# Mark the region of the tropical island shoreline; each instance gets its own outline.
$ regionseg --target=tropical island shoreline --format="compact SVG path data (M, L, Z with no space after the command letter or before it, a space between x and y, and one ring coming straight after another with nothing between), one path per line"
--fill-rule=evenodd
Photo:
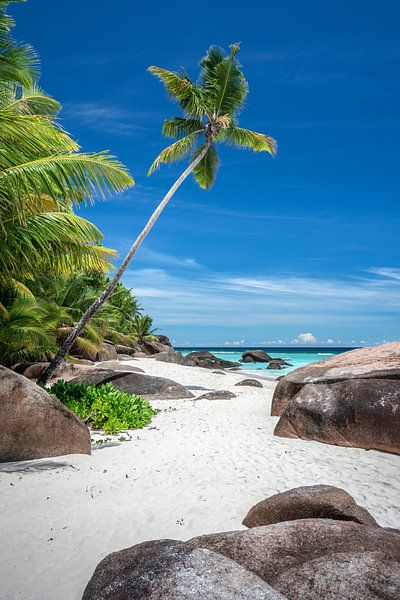
M169 538L183 540L206 533L242 529L241 523L249 508L261 499L294 487L322 483L344 488L385 527L396 527L399 521L400 482L398 478L398 456L377 451L327 445L316 442L275 437L273 431L278 419L268 416L276 382L262 380L262 388L237 386L244 373L223 371L219 374L200 367L190 367L157 361L152 358L135 358L122 364L142 369L148 375L171 378L189 389L194 398L151 402L160 411L145 429L129 431L131 440L122 442L115 435L93 435L92 439L101 439L104 443L93 443L91 456L77 455L1 464L0 473L2 496L3 547L1 572L4 598L28 598L34 600L53 597L57 588L57 600L78 600L99 561L111 552L151 539ZM206 392L221 389L235 393L235 398L220 400L196 399Z

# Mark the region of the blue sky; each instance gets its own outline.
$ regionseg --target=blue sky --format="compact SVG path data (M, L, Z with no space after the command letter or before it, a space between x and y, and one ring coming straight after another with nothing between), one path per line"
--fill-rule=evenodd
M109 149L128 165L138 184L132 191L80 211L102 228L106 243L123 255L153 209L183 166L165 167L148 179L145 174L155 155L168 143L160 134L163 119L178 113L159 83L145 69L152 64L174 69L184 67L196 78L197 64L209 45L241 41L240 59L251 90L240 125L270 134L279 141L278 157L230 149L221 149L222 164L216 184L208 193L197 189L193 182L187 180L157 225L124 278L159 327L179 345L304 343L351 344L375 343L399 338L400 281L399 228L400 43L399 39L400 7L397 1L274 2L250 0L244 3L204 1L200 5L174 1L145 3L77 0L61 3L44 0L30 0L11 9L17 20L16 37L33 43L42 60L42 87L63 103L62 122L86 150Z

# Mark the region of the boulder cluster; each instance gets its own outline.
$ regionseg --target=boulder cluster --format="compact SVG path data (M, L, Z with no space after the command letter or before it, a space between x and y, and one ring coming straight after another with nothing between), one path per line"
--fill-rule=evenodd
M380 450L400 455L400 342L393 342L374 347L353 350L307 366L294 370L280 380L275 390L272 403L271 415L280 417L274 432L276 436L314 440L337 445Z
M242 363L268 363L266 369L277 370L283 369L286 366L293 366L282 358L273 358L263 350L259 349L255 350L249 350L244 352L240 361Z
M394 600L399 597L400 583L400 531L380 527L366 509L358 505L348 493L341 489L326 484L290 490L266 499L252 508L242 523L250 529L204 535L187 541L161 540L150 541L110 554L97 567L83 594L83 600L186 600L205 597L209 600L379 600Z

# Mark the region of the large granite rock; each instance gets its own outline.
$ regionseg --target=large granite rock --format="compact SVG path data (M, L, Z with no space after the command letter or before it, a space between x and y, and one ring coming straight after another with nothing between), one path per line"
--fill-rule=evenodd
M74 363L63 361L52 378L51 383L61 379L68 381L88 372L93 368L94 363L88 364L80 363ZM38 363L27 364L25 365L21 364L15 366L14 370L29 379L35 381L41 377L41 376L48 367L50 363L48 362L36 362Z
M141 342L139 349L147 355L155 355L161 352L173 352L174 350L170 344L165 344L161 342L157 339L151 340L146 340Z
M218 358L208 351L201 350L192 352L185 356L185 363L189 366L197 366L205 368L215 369L226 368L238 367L241 365L239 363Z
M263 362L269 362L272 360L270 356L264 350L256 349L255 350L251 350L245 351L242 355L241 363L242 362L246 363Z
M166 400L173 399L194 398L193 394L183 386L178 383L166 378L149 376L139 373L99 369L94 369L86 374L72 380L72 383L83 382L96 385L100 385L108 382L112 382L115 388L125 392L129 392L143 396L149 400Z
M283 437L300 438L344 446L374 449L400 454L400 380L395 380L367 378L369 379L353 379L327 384L306 384L290 402L275 428L275 435Z
M25 460L79 453L84 454L91 454L91 442L89 429L65 406L57 399L25 377L0 365L0 462Z
M133 356L136 350L136 349L129 346L118 344L115 346L118 354Z
M171 351L165 352L161 352L157 354L154 355L154 359L157 361L166 362L176 364L184 365L186 364L185 359L181 353L177 351L173 350Z
M379 552L387 558L394 561L400 561L400 532L362 525L349 521L338 521L327 519L300 519L241 531L225 532L197 537L187 542L196 547L208 549L221 554L237 562L274 587L277 581L281 581L288 570L300 567L305 563L318 559L324 560L338 553L352 554L370 552ZM290 598L303 598L293 594ZM338 595L336 600L342 600L342 596ZM321 595L321 600L325 600L325 596Z
M337 355L292 371L281 380L276 388L272 403L271 412L272 416L280 416L288 406L291 399L307 384L327 384L356 379L386 379L394 382L393 386L398 386L400 378L400 342L393 342L378 346L358 349Z
M371 348L365 348L347 352L293 371L279 381L274 394L271 411L272 416L281 416L274 434L285 437L299 437L333 444L381 450L400 454L400 341Z
M338 553L308 561L284 572L274 581L274 586L290 600L397 600L400 596L400 562L380 552L370 552L356 553Z
M111 370L129 372L133 372L144 373L145 371L141 368L130 365L124 364L124 362L120 362L117 360L115 361L105 361L98 363L95 367L96 369Z
M109 555L100 562L86 588L82 600L195 600L279 600L285 598L254 574L232 561L220 555L201 548L196 549L182 542L169 540L158 540L137 545Z
M102 361L117 360L117 350L116 346L112 343L110 342L104 341L100 349L97 354L96 359L98 361Z
M252 507L243 521L243 525L250 528L299 519L318 518L351 521L361 524L373 526L379 526L371 514L364 508L358 505L355 501L345 490L329 485L315 485L295 488L269 497Z

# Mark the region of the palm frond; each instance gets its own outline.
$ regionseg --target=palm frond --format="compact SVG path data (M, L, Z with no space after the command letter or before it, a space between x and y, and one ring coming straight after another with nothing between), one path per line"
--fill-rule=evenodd
M196 133L192 133L185 136L166 148L160 153L152 164L147 174L148 176L152 174L156 169L158 169L161 163L170 163L180 159L187 155L188 153L193 147L196 142L198 134Z
M162 130L162 134L168 137L176 139L191 133L200 133L204 128L202 122L198 119L181 118L177 117L173 117L172 119L165 119L164 124Z
M214 145L211 145L203 158L194 169L193 172L194 177L199 186L203 189L207 189L211 187L215 180L217 171L220 163L218 154ZM193 161L204 149L205 145L201 145L193 154Z
M174 100L178 102L184 113L190 116L201 117L206 113L206 108L201 90L185 75L185 77L175 72L155 66L150 66L147 70L163 82L169 94Z
M256 152L260 152L265 151L269 153L273 156L275 156L277 151L277 145L275 139L265 134L234 126L233 127L229 127L221 132L221 138L228 143L243 148L249 148Z

